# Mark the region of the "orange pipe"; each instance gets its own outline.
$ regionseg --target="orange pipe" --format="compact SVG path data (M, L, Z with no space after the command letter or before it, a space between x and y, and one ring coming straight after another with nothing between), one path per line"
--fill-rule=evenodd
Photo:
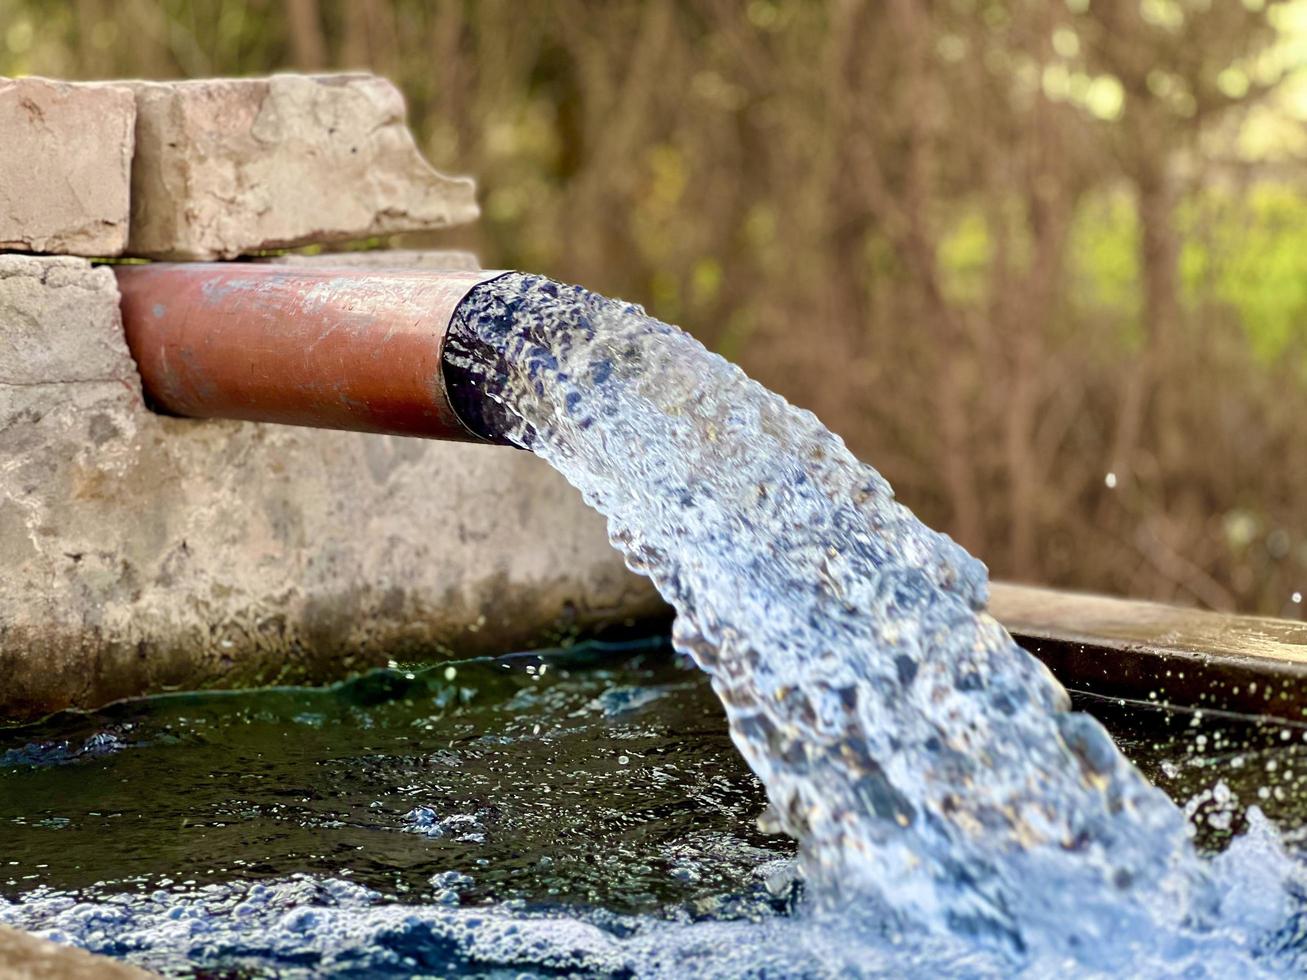
M151 405L165 413L188 417L235 419L442 439L482 441L457 415L447 394L441 360L445 336L454 311L474 286L502 274L498 272L375 270L284 267L246 263L159 263L116 267L126 337Z

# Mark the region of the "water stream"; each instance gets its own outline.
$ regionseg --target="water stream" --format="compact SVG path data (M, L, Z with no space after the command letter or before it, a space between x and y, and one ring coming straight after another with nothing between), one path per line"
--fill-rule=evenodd
M677 610L673 642L709 674L726 711L733 741L766 788L770 822L798 840L812 921L840 936L848 966L879 959L886 945L960 943L996 957L1009 971L1168 972L1217 977L1281 971L1296 952L1301 871L1276 849L1269 831L1253 834L1218 867L1195 855L1185 815L1127 761L1093 717L1072 711L1060 685L987 614L984 566L894 501L889 485L809 413L795 408L681 331L627 304L538 277L512 273L477 288L459 309L445 355L460 409L485 431L497 431L552 463L608 518L611 540Z

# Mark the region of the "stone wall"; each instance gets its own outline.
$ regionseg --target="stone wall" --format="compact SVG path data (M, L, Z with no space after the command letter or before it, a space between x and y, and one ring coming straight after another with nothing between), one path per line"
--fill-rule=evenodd
M602 520L548 467L519 450L263 425L165 418L148 411L123 338L113 273L81 257L0 254L0 717L21 718L153 691L205 686L324 681L390 661L495 651L544 642L600 625L663 614L655 593L609 548ZM402 102L389 83L365 75L164 84L74 85L33 80L0 81L0 249L195 258L234 257L269 248L436 228L475 217L471 181L442 177L423 162L403 125ZM364 253L274 258L282 262L467 268L467 253ZM17 179L5 162L22 159L26 168Z

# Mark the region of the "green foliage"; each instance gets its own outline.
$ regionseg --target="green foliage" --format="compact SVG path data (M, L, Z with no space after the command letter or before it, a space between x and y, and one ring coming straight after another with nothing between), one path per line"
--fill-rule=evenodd
M1307 195L1296 185L1270 180L1257 182L1245 190L1209 189L1179 204L1176 217L1183 234L1178 266L1183 298L1190 319L1197 321L1217 309L1238 322L1255 357L1268 367L1288 358L1301 359L1307 346ZM1066 300L1073 318L1112 325L1111 341L1128 353L1139 353L1143 343L1139 215L1132 197L1121 190L1086 197L1077 207L1069 237ZM991 300L988 291L994 246L990 229L979 210L964 210L942 237L937 257L950 300L980 310Z
M983 215L978 210L966 210L942 238L937 252L943 275L944 287L953 302L976 304L985 296L993 247L992 238Z
M1265 180L1240 193L1225 189L1211 190L1182 209L1182 222L1189 230L1181 256L1181 271L1187 297L1193 302L1209 297L1225 305L1235 314L1256 357L1268 365L1291 357L1307 370L1303 352L1307 334L1307 198L1297 186Z
M1084 200L1077 209L1070 235L1068 287L1069 298L1075 308L1113 326L1113 339L1126 350L1136 354L1141 348L1144 340L1141 322L1142 286L1139 265L1139 219L1134 203L1128 194L1118 191L1109 191Z

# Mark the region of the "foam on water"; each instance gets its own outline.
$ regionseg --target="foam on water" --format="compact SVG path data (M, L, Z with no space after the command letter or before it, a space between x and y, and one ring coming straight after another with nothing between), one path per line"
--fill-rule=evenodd
M520 912L501 906L479 909L389 903L375 891L344 880L301 876L269 882L211 885L181 895L172 890L89 903L61 893L32 893L20 907L0 903L0 919L60 942L73 942L107 955L138 961L167 974L193 976L198 963L221 963L221 975L296 977L336 976L617 977L793 977L798 978L970 976L1000 978L1010 974L998 957L953 942L919 941L908 944L849 947L847 937L821 923L768 917L757 920L674 922L647 916L592 915L583 918L558 912Z
M814 929L843 950L836 959L872 972L925 972L957 957L978 957L965 972L1075 970L1086 974L1131 971L1217 976L1277 973L1301 955L1301 873L1263 828L1213 864L1195 855L1184 815L1123 758L1096 720L1072 711L1058 683L987 614L984 566L894 501L889 485L807 412L796 409L682 332L635 307L537 277L512 273L476 288L458 311L445 354L459 408L487 431L503 432L559 469L609 521L611 539L632 568L649 576L677 611L674 642L707 672L726 709L734 742L767 789L771 820L799 841L809 904L804 924L787 926L791 955L807 946L796 930Z

